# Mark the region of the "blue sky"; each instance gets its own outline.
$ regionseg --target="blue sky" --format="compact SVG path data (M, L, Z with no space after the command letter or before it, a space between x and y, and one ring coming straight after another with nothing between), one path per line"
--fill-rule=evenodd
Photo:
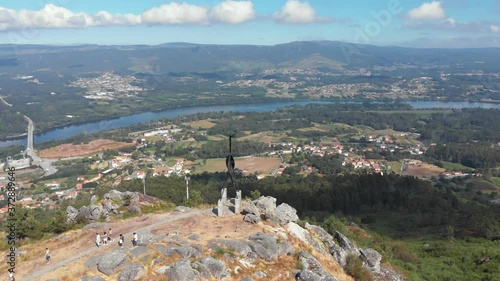
M500 0L450 0L436 1L406 0L198 0L172 1L148 0L26 0L20 1L0 0L0 43L35 44L148 44L152 45L171 42L187 42L213 44L245 44L268 45L306 40L332 40L379 45L458 48L465 47L500 47Z

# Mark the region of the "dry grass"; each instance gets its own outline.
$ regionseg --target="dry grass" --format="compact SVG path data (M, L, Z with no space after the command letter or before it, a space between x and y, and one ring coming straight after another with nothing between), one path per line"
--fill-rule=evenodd
M433 176L439 176L443 171L444 173L446 169L438 167L434 165L426 163L421 163L423 164L415 165L409 165L408 169L407 174L410 175L418 177L429 178Z
M208 120L198 120L200 121L190 122L192 123L187 123L187 125L193 128L199 128L206 129L211 128L217 125L217 124Z

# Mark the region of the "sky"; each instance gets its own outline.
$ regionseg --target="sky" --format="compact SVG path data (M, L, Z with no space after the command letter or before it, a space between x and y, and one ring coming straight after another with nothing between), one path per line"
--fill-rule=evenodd
M0 44L36 44L69 45L86 44L119 45L142 44L152 45L174 42L185 42L207 44L237 44L272 45L296 41L327 40L386 46L403 46L427 48L435 47L444 48L500 47L500 0L452 0L432 1L410 0L221 0L195 0L173 1L147 0L0 0Z

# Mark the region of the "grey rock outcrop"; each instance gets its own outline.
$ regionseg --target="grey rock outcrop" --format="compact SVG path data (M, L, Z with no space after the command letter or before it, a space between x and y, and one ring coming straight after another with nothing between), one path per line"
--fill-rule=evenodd
M246 257L249 253L253 252L252 251L249 245L243 241L226 240L220 239L216 239L214 240L210 240L208 244L209 248L215 251L220 248L226 248L233 249L240 254Z
M258 223L261 219L260 216L256 216L258 215L248 213L248 214L245 215L243 220L246 222L248 222L254 224Z
M107 220L111 219L113 214L119 216L122 214L117 210L122 207L128 207L128 212L141 213L141 206L162 201L157 198L130 191L122 192L115 190L111 190L103 196L101 200L95 195L91 197L90 204L89 206L84 206L75 212L76 209L72 207L67 208L67 222L73 222L80 218L88 220L97 220L103 217Z
M257 200L255 204L261 213L266 213L274 211L276 208L276 198L274 198L269 196L265 197L263 196L258 199Z
M138 231L137 230L138 241L138 245L141 246L145 246L151 244L155 236L153 235L149 229L145 228Z
M320 262L310 254L304 251L299 253L299 262L302 266L302 270L296 274L296 279L306 281L338 281L336 278L328 274L323 268Z
M318 226L306 223L305 227L311 232L317 236L324 244L328 249L329 252L333 257L342 267L346 265L346 260L348 252L338 245L335 241L332 235L331 235L322 228ZM352 243L350 241L345 245L351 245Z
M382 255L375 250L370 248L363 248L359 250L360 254L360 258L364 261L367 267L373 271L379 272L380 270L380 262L382 258Z
M119 206L115 205L112 201L108 201L104 203L103 208L104 209L106 213L113 213L118 214L118 210Z
M324 244L314 238L308 231L297 224L292 222L291 222L286 225L286 228L289 234L310 245L316 250L324 253L328 253L328 252Z
M201 250L197 247L186 245L178 246L180 245L155 245L154 247L167 257L173 257L176 255L178 255L183 258L197 258L201 257Z
M219 280L222 280L229 277L230 275L227 266L223 261L217 260L212 257L206 257L198 261L202 264L207 268L210 273L211 276Z
M90 270L97 269L97 265L100 260L102 256L103 255L96 255L98 256L93 256L87 259L87 261L85 263L85 267Z
M347 237L346 237L341 233L337 231L335 234L335 238L339 243L340 247L349 253L356 253L357 255L358 250Z
M136 258L145 254L149 252L151 250L148 248L143 246L139 246L134 248L130 251L130 255L132 258Z
M243 214L251 214L256 216L260 216L260 211L258 207L256 206L254 202L250 201L249 201L245 207L243 209Z
M68 206L66 210L67 217L67 221L68 223L76 221L77 216L79 211L75 208L71 206Z
M125 262L129 260L129 258L125 249L117 248L116 248L111 251L106 253L102 256L97 264L97 269L101 272L109 276L110 275L114 274L117 268L124 264Z
M299 220L296 209L285 203L282 203L272 211L266 213L266 220L274 224L282 226L290 222L295 222Z
M139 263L134 263L125 267L125 268L120 274L118 277L118 281L131 281L140 279L145 273L145 269L143 265Z
M191 281L196 280L200 277L200 272L195 269L192 268L190 262L187 260L182 260L175 263L171 264L169 268L165 271L166 278L170 281Z
M279 254L279 248L276 237L270 234L262 233L256 233L256 234L249 236L248 239L262 246L263 250L268 253L266 254L262 253L262 251L260 251L262 255L263 254L267 257L267 261L273 260L277 258ZM259 252L254 251L256 254L260 256ZM260 250L259 247L255 247L255 248ZM251 245L252 251L253 249Z

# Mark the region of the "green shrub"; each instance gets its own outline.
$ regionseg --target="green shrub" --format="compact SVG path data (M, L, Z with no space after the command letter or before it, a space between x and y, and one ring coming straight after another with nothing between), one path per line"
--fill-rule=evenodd
M346 261L345 272L354 277L356 281L372 281L373 277L371 273L368 269L364 268L362 262L356 255L350 254L346 257Z

